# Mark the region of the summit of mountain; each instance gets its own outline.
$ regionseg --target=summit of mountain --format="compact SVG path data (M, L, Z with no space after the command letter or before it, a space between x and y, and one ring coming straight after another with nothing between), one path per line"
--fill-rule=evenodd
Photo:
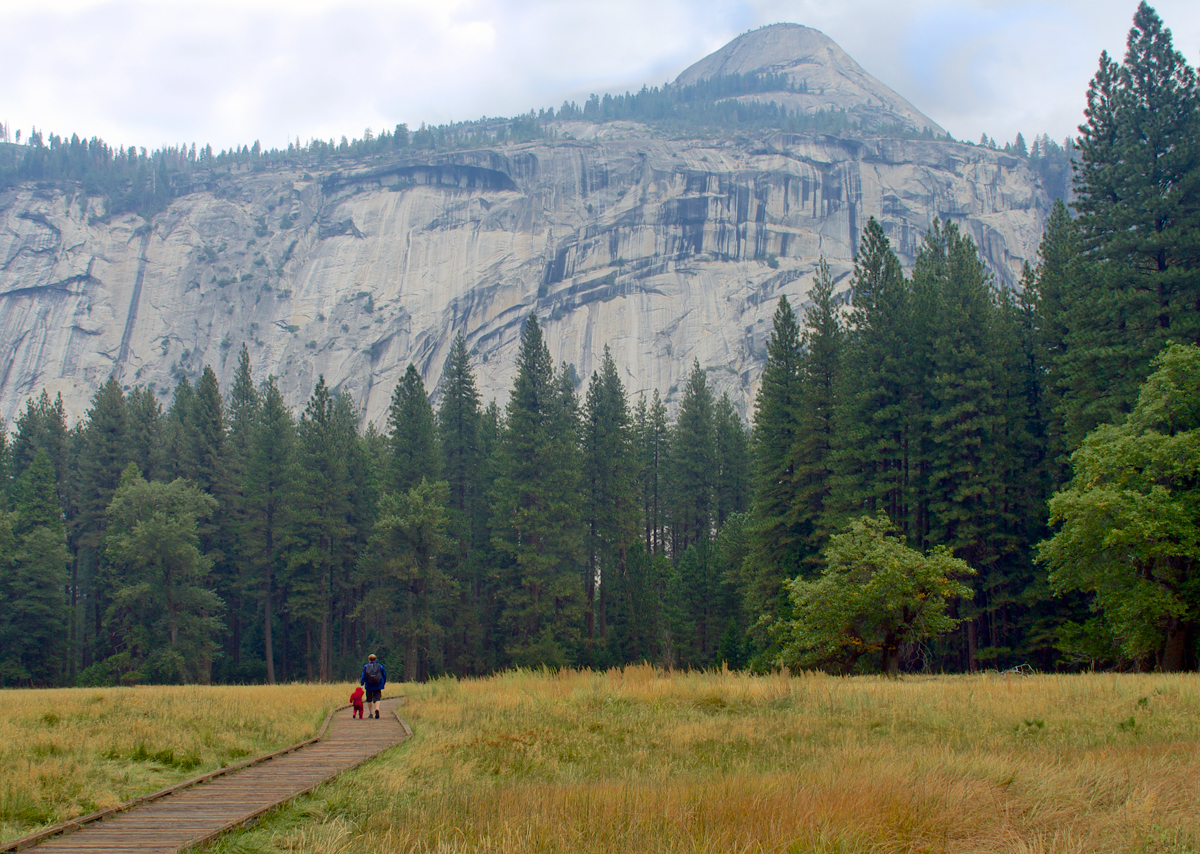
M920 133L927 128L934 136L947 136L946 131L892 89L869 74L833 40L816 29L792 23L776 23L742 34L721 48L690 66L676 78L676 85L691 85L701 81L729 75L779 75L787 78L791 90L745 95L746 99L775 102L791 111L806 113L846 111L866 132L907 126Z

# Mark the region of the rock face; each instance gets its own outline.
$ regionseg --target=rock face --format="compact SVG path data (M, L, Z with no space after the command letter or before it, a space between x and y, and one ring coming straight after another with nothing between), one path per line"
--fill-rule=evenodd
M434 391L455 334L465 335L484 399L507 400L522 322L532 310L543 321L552 355L587 378L608 345L631 393L656 389L675 403L694 359L709 372L710 382L749 417L777 299L782 294L801 307L821 255L845 285L862 228L871 215L880 220L906 266L935 216L949 218L974 238L999 282L1015 284L1023 260L1034 258L1049 200L1023 161L984 149L944 141L775 134L755 141L669 139L640 125L559 124L555 140L438 155L392 158L321 173L311 166L213 174L149 222L131 216L104 222L95 199L84 210L76 194L25 186L0 195L0 416L10 423L30 395L61 392L72 416L82 416L98 386L113 374L126 386L152 385L166 406L175 383L211 364L227 390L243 343L248 347L257 380L274 374L294 411L301 411L319 375L352 395L366 420L382 426L394 385L412 361Z
M758 94L752 97L758 100L773 100L793 110L809 113L845 110L865 128L876 129L890 125L907 126L919 131L927 128L936 136L946 136L944 130L894 91L868 74L834 42L819 31L796 24L775 24L739 36L724 47L691 66L678 76L676 83L684 85L723 75L777 74L786 76L796 91Z

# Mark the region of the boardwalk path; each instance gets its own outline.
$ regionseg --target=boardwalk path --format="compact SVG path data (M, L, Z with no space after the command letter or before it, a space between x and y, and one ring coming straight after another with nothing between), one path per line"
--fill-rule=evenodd
M297 750L187 788L84 825L73 832L51 836L43 841L19 840L21 851L32 845L35 854L54 852L82 852L92 854L167 854L211 839L229 829L242 825L276 805L302 793L404 740L411 733L397 714L398 699L383 700L380 719L351 720L349 708L335 712L324 738Z

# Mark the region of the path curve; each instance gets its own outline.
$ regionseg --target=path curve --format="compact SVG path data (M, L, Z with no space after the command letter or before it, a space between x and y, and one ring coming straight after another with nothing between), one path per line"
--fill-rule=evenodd
M249 823L268 810L360 764L408 738L413 733L397 712L401 698L384 699L380 719L352 719L349 707L334 710L316 739L230 768L211 773L102 814L87 823L69 822L0 846L0 851L35 850L36 854L55 852L84 852L88 854L169 854L210 841L226 831Z

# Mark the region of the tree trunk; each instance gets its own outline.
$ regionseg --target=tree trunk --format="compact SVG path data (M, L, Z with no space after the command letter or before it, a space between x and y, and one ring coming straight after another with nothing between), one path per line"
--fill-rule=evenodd
M273 618L271 580L271 572L268 566L266 577L266 592L264 600L264 653L266 665L268 684L276 684L275 676L272 625Z
M884 647L883 652L883 671L886 676L890 678L897 678L901 659L901 647L893 641L889 641Z
M1173 618L1168 628L1166 641L1160 658L1159 669L1163 672L1181 672L1195 669L1194 653L1196 625L1184 622L1177 618Z

